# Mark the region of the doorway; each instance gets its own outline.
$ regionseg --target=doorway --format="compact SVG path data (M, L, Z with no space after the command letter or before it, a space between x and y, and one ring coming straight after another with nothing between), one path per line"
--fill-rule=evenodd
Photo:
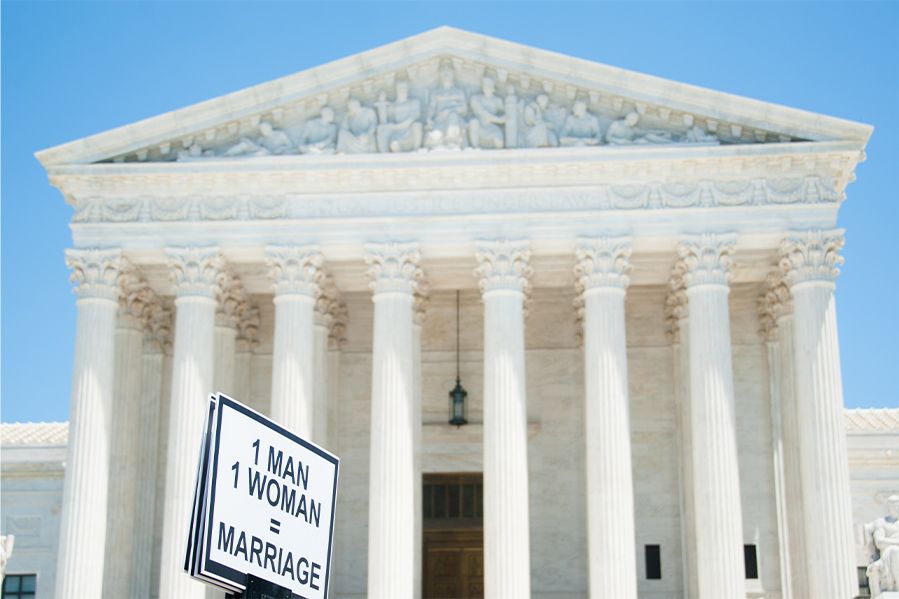
M481 473L466 473L444 474L424 474L422 499L423 517L423 599L479 599L484 597L483 566L483 478Z

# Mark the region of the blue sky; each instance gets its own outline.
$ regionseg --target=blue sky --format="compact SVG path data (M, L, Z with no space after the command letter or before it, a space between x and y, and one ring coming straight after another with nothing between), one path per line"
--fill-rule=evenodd
M895 236L899 218L899 189L896 179L899 161L899 2L698 3L411 3L67 2L3 1L2 10L2 422L67 419L76 311L62 252L71 242L67 224L72 213L32 155L35 151L256 84L446 24L636 71L875 125L866 163L861 164L840 214L841 226L847 227L846 264L838 283L838 314L846 405L856 407L899 406L899 247Z

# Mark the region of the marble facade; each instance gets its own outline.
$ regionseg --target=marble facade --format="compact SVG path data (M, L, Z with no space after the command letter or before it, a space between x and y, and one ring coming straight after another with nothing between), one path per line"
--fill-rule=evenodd
M446 27L271 83L38 153L51 181L74 208L70 259L77 296L78 336L55 594L202 597L206 591L180 571L203 398L213 389L233 394L331 449L343 459L334 562L334 595L412 598L419 595L421 472L484 472L485 589L488 597L853 597L858 586L834 299L843 236L836 217L871 132L871 127L664 81ZM456 289L462 292L462 377L470 391L469 424L456 431L447 427L445 394L454 378L449 313ZM647 543L660 546L663 578L646 579L641 556ZM747 581L742 563L745 544L756 547L760 577Z

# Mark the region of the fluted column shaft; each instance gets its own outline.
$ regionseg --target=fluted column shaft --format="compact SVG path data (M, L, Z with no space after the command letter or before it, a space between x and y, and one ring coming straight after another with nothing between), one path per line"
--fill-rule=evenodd
M147 340L144 344L141 371L141 385L139 415L138 449L137 498L135 510L131 584L129 597L137 599L148 599L150 595L151 581L151 568L154 545L154 522L158 460L160 407L162 390L163 363L164 355L162 349L155 341Z
M799 456L802 490L803 534L808 567L815 570L808 577L809 596L824 599L849 599L858 593L854 554L848 461L844 425L842 388L834 292L835 280L843 260L839 255L843 242L842 231L815 231L787 238L783 243L781 264L791 288L794 311L794 364L796 403L799 428Z
M412 566L414 575L413 588L413 596L418 599L422 596L423 521L422 487L423 483L422 474L422 376L421 372L422 362L422 323L427 302L425 296L419 295L415 297L412 334L413 338L413 414L412 418L414 438L413 442L414 450L414 479L413 483L414 499L414 558Z
M417 247L413 244L381 244L368 246L366 259L370 266L374 306L370 456L368 575L368 596L373 599L411 599L413 595L414 575L412 568L414 561L414 417L412 311L413 297L419 276Z
M116 319L118 309L120 252L116 250L69 250L66 257L68 266L73 270L71 278L76 284L77 302L76 341L69 425L69 436L58 549L55 597L61 598L100 597L102 592L106 527L111 415L113 395L115 356L114 352Z
M109 488L107 523L107 544L105 554L103 593L105 597L129 597L137 497L137 467L141 458L138 454L138 438L143 335L141 325L126 308L119 313L116 334L116 350L114 384L114 399L112 409L112 445L110 459L110 477L114 484Z
M696 531L696 555L698 566L698 590L700 599L745 597L741 499L740 495L728 297L728 279L729 257L733 250L733 239L728 236L704 235L686 240L677 247L684 267L684 277L689 305L689 344L691 433Z
M625 323L625 292L628 282L630 247L627 238L580 240L578 247L576 273L579 287L583 290L584 309L585 405L588 546L590 596L595 599L609 597L637 599L637 586L635 536Z
M196 464L205 418L209 394L213 391L214 361L214 330L219 276L222 265L217 249L213 248L167 249L171 274L176 288L175 334L169 420L163 534L161 551L159 595L161 599L200 599L205 596L205 585L192 579L182 571L192 503Z
M275 287L275 321L272 378L271 415L274 419L304 439L311 439L313 434L315 401L314 394L314 307L319 291L321 256L315 247L311 246L267 247L267 254Z
M229 396L235 396L236 366L236 330L234 326L217 318L214 330L214 343L215 347L213 385L215 391L224 393ZM239 398L243 402L246 398Z
M526 381L525 374L523 305L529 272L528 260L530 255L527 241L497 241L477 244L476 256L480 264L477 270L484 304L484 570L486 597L530 597L530 562L528 488Z

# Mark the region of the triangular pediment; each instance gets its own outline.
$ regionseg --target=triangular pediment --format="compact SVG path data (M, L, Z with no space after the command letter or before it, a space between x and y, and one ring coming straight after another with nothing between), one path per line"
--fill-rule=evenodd
M337 154L452 151L468 149L552 148L561 146L682 145L721 145L826 141L854 141L863 147L873 129L865 125L682 84L447 27L442 27L401 41L189 107L39 152L36 157L46 166L103 162L160 162L241 159L272 155Z

